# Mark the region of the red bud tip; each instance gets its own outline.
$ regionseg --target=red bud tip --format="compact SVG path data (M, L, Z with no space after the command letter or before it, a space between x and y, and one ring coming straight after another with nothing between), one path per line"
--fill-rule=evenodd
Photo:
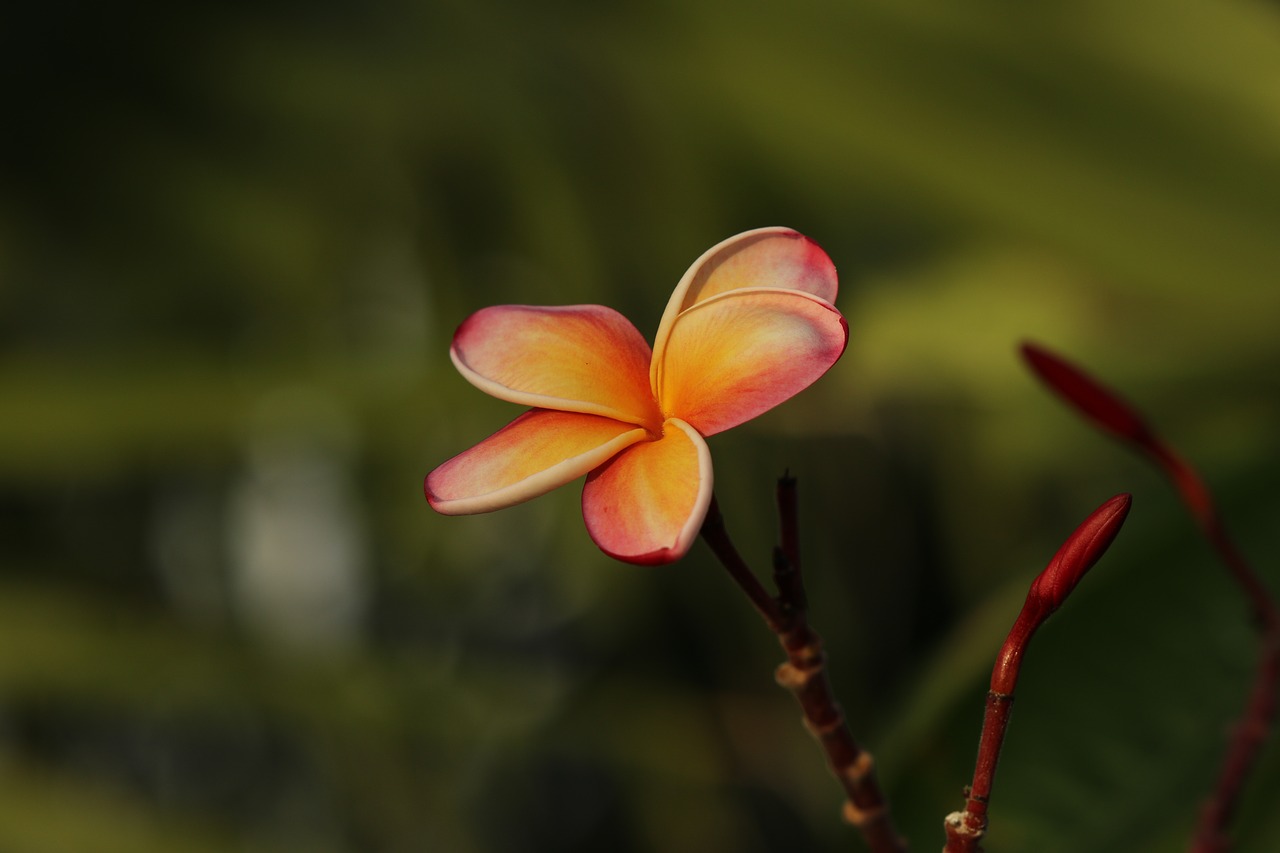
M1117 394L1059 356L1036 344L1024 342L1019 350L1032 371L1057 394L1101 428L1124 439L1145 444L1151 442L1151 433L1138 412Z
M1093 512L1068 538L1030 587L1022 608L1002 647L992 672L991 687L993 694L1012 695L1016 685L1023 655L1032 637L1048 617L1059 608L1084 575L1102 556L1114 540L1126 518L1131 504L1131 495L1121 494L1110 499Z
M1028 603L1036 602L1042 620L1059 607L1084 575L1103 555L1117 536L1128 514L1132 500L1130 494L1120 494L1110 499L1093 512L1067 539L1050 562L1033 583L1028 595Z

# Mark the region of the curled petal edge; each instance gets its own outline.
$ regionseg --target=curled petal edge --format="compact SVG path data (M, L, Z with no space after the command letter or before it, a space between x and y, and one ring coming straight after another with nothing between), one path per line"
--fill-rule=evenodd
M469 383L494 398L535 408L589 414L656 429L660 422L644 382L652 355L646 340L624 316L610 308L594 305L551 306L503 305L482 309L466 319L456 332L449 353L454 366ZM578 361L588 357L605 360L604 369L587 373L588 385L580 385L579 392L597 399L546 393L518 388L485 374L484 369L472 365L464 351L472 351L483 361L485 352L496 342L500 348L511 346L512 330L508 329L508 339L502 340L502 323L517 315L532 315L541 323L580 324L579 329L562 328L548 339L552 354L548 356L546 349L528 349L537 343L519 334L513 336L526 347L521 356L508 354L489 363L491 370L522 363L543 373L555 367L555 355ZM595 337L596 347L581 348L582 333ZM566 339L579 342L565 349ZM528 383L528 373L521 380Z
M464 515L486 513L512 506L542 495L570 482L598 467L629 446L650 438L649 432L642 428L629 429L585 451L563 458L520 479L483 493L458 497L445 497L440 494L442 484L439 480L450 475L465 480L465 474L456 473L456 467L480 463L486 455L520 453L523 448L510 446L500 449L496 446L527 421L541 415L555 415L562 419L572 417L575 413L550 412L534 410L524 414L495 434L439 466L424 478L424 492L431 507L442 515ZM629 425L620 422L617 427L624 429ZM530 436L538 427L529 427Z
M664 346L671 329L680 314L702 300L688 304L688 294L709 263L723 256L724 261L741 251L770 237L777 237L796 242L806 255L805 262L794 266L808 265L816 274L806 281L807 287L780 287L776 288L796 292L804 292L833 303L838 291L838 285L835 268L829 257L814 240L790 228L781 226L772 226L749 230L727 238L704 252L691 265L679 281L664 311L654 341L654 366L658 364L657 354ZM651 367L651 383L657 387L657 375Z
M590 493L593 480L605 472L593 472L583 492L583 508L589 534L604 553L620 561L638 565L664 565L679 560L687 553L700 532L711 502L714 483L711 455L705 440L690 424L672 417L665 422L666 429L677 428L687 437L695 452L698 481L696 491L686 517L672 539L661 543L650 543L657 547L642 547L624 551L608 541L609 537L593 523L593 513L588 504L596 498Z
M536 408L604 417L639 427L653 423L653 417L626 411L605 405L535 393L516 391L500 383L487 379L469 368L451 351L450 355L457 370L469 383L490 396L503 401Z
M714 422L705 422L689 414L689 420L702 435L711 436L752 419L782 403L809 387L838 362L847 348L849 331L847 322L839 310L828 300L807 292L784 288L750 288L725 292L702 301L680 313L672 332L684 317L703 317L723 306L732 306L738 302L760 301L757 297L782 297L782 302L795 302L797 307L816 307L820 310L807 317L800 311L785 312L803 318L813 330L827 337L826 352L821 354L816 350L807 357L812 368L803 376L796 376L786 389L765 406L754 408L743 415L717 418ZM681 405L670 403L671 389L667 387L668 377L667 367L669 334L659 349L655 349L653 365L654 393L664 407L669 407L674 415ZM828 326L828 331L822 331L821 326ZM834 344L839 337L838 349ZM709 388L706 393L715 393Z

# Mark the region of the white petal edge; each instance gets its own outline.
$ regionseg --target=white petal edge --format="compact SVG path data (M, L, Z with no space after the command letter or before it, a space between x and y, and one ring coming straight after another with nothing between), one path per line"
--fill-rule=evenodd
M843 319L843 315L833 303L819 296L803 291L787 288L758 287L737 289L718 294L702 301L678 314L676 320L688 313L696 311L728 299L740 298L746 294L772 293L777 294L788 294L808 300L831 309L837 317ZM665 363L665 345L675 324L674 320L667 330L666 337L662 342L661 349L655 345L651 370L651 382L660 407L664 407L661 391L663 387ZM848 329L846 324L846 348L848 341Z
M503 384L484 377L466 365L453 347L450 347L450 357L458 372L471 384L488 395L504 401L535 408L602 416L625 423L643 425L647 422L645 417L604 405L527 392L516 391Z
M701 531L714 491L714 479L712 462L709 448L704 438L689 424L677 418L666 419L664 426L674 426L684 432L694 446L697 457L699 476L699 487L691 513L673 543L656 551L639 554L617 554L596 543L606 555L620 561L636 565L665 565L679 560L686 554Z
M424 491L431 508L443 515L463 515L487 513L519 504L547 493L576 479L603 464L625 448L648 438L647 430L639 428L622 434L602 445L587 452L567 459L513 484L486 494L449 500L442 500L434 496L429 488L430 474L424 479ZM469 450L443 463L441 467L471 451Z
M768 226L742 232L726 238L705 251L691 264L679 281L665 309L653 342L654 364L657 364L658 353L663 349L671 327L682 310L682 305L688 290L706 262L732 244L737 242L748 241L763 235L795 236L807 239L804 235L792 228L783 226ZM651 370L651 379L656 390L656 376Z
M710 450L704 438L689 424L678 418L671 418L666 421L666 425L674 425L686 433L697 450L700 475L699 490L692 512L671 550L675 554L677 559L687 553L700 532L710 505L714 490L714 477Z

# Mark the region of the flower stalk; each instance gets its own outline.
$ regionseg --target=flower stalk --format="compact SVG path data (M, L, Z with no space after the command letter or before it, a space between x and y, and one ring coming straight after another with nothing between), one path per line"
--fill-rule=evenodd
M876 778L874 759L853 737L842 708L836 700L828 677L826 656L821 638L809 625L799 550L797 484L794 478L785 474L778 482L777 497L780 519L780 543L773 552L773 574L778 593L771 596L744 562L729 537L714 496L701 532L712 550L776 636L788 659L775 670L775 681L791 692L802 709L804 724L824 752L829 766L845 793L844 819L859 830L871 853L905 853L907 846L894 828L886 799Z
M1068 538L1047 566L1033 582L1021 610L1000 651L992 672L973 780L966 790L965 810L948 815L944 822L947 841L943 853L979 853L988 824L987 814L994 778L1010 716L1016 686L1025 652L1034 633L1062 604L1084 575L1101 557L1114 540L1127 517L1131 504L1131 495L1121 494L1110 499L1093 512Z

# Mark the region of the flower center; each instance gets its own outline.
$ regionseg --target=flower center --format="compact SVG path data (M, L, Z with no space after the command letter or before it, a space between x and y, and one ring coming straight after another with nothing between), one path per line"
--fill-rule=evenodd
M648 414L644 421L638 425L642 427L649 433L651 440L658 440L662 438L665 433L665 424L668 416L663 411L657 400L653 399L652 405Z

